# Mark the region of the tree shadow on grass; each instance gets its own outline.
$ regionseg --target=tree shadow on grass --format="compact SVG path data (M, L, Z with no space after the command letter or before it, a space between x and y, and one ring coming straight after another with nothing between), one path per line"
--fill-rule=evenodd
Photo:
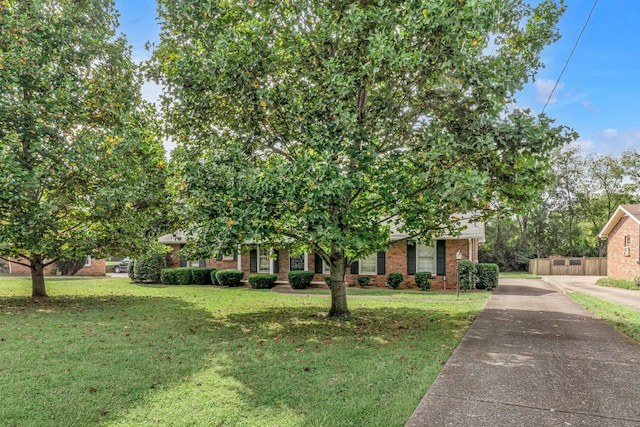
M284 299L209 311L178 298L125 296L63 298L35 302L27 298L0 299L0 366L5 378L0 385L0 394L6 396L0 416L1 425L239 425L403 425L473 319L475 310L461 308L451 316L432 305L409 304L383 308L363 302L355 305L353 321L336 321L325 319L326 304L322 300L298 302Z

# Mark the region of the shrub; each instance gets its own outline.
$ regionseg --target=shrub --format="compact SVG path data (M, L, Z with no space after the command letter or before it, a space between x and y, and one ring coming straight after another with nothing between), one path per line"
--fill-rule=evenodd
M391 273L387 276L387 285L394 289L398 289L402 283L404 279L404 277L401 273L395 272Z
M315 273L311 271L292 271L288 273L288 278L290 285L293 289L304 289L308 287L313 279Z
M639 290L640 288L640 275L634 277L634 283Z
M431 272L417 272L414 277L416 285L423 291L427 291L431 288L431 284L430 281L432 274Z
M248 277L248 281L250 285L253 289L270 289L274 287L277 279L277 274L256 274Z
M129 270L134 270L133 276L135 282L150 283L161 283L161 270L167 267L166 262L166 254L162 252L154 252L142 256L137 259L136 260L133 266L129 265Z
M137 282L135 274L135 260L131 259L128 266L128 270L127 274L131 281L136 282Z
M167 285L189 285L193 283L193 277L191 268L171 268L167 269L161 269L161 283Z
M360 287L364 287L369 285L370 281L371 278L368 276L358 276L357 280Z
M324 280L326 284L326 285L330 287L331 283L331 278L330 276L326 276L325 275Z
M216 279L219 284L223 286L227 286L232 287L240 286L242 280L244 276L244 272L239 270L231 269L221 270L217 271L216 275Z
M466 290L473 289L477 282L477 269L476 264L468 260L461 260L458 266L459 279L459 283L460 287Z
M491 290L495 288L498 283L499 267L497 264L489 263L480 263L476 265L477 269L477 275L478 279L476 285L476 289L482 289Z
M191 270L193 283L199 285L208 285L212 284L211 275L214 274L217 270L213 268L192 268Z

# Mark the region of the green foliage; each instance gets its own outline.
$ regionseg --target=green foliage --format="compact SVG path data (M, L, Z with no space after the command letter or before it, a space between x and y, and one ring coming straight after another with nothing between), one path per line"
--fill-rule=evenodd
M166 254L160 251L161 252L152 252L137 258L133 267L134 271L133 275L135 282L148 283L161 283L161 270L167 267ZM128 269L132 269L131 264Z
M486 243L480 247L479 257L482 262L496 262L503 271L526 270L529 258L544 258L555 255L582 257L597 257L606 255L606 240L599 239L598 235L619 205L639 202L637 186L640 169L640 154L635 150L626 151L620 157L597 154L583 155L577 147L569 147L554 154L552 164L553 182L548 185L538 198L521 211L490 220L486 224Z
M391 272L387 277L387 285L394 289L398 289L402 283L404 279L404 277L401 273L395 272Z
M67 258L63 258L56 261L55 265L63 276L71 276L76 274L86 263L86 257L73 258L75 259Z
M331 282L331 277L329 276L325 276L324 279L325 284L328 286L330 286Z
M248 277L248 281L251 287L255 289L271 289L276 285L277 275L273 274L257 274Z
M45 285L35 277L48 261L60 258L74 259L89 255L96 259L125 249L134 256L141 253L163 225L163 212L168 212L165 190L166 161L154 106L142 100L140 75L125 38L115 33L118 27L117 15L111 0L88 0L81 2L54 0L52 1L0 2L0 213L0 256L16 258L33 269L33 296L46 296Z
M615 287L625 289L637 289L637 288L633 281L629 280L618 279L604 278L599 278L596 282L597 285L607 287Z
M473 289L476 285L478 281L478 275L477 264L474 263L468 260L463 260L459 262L458 269L459 280L460 288L468 290Z
M217 271L216 276L216 281L222 286L236 287L241 285L241 282L244 276L244 272L239 270L231 269L221 270Z
M497 264L489 263L479 263L476 265L477 271L477 275L478 279L476 285L475 284L476 289L482 289L491 290L497 287L498 283L499 271L499 267Z
M193 283L199 285L209 285L213 283L211 277L218 271L214 268L191 268L192 276Z
M362 287L368 286L371 278L368 276L358 276L357 281L359 286Z
M430 281L432 274L431 272L416 272L414 279L416 284L422 291L426 291L430 289L431 285Z
M161 283L167 285L190 285L194 283L193 278L192 272L192 268L184 268L170 268L161 270Z
M315 273L311 271L290 271L288 274L288 278L290 285L293 289L305 289L310 286L312 280L315 274Z
M342 284L349 264L388 246L391 226L380 218L402 218L399 231L418 235L448 229L452 234L464 227L458 214L489 214L488 206L522 206L545 188L552 149L574 139L574 135L545 116L511 109L513 96L541 68L540 51L559 36L555 27L564 6L551 1L532 7L520 0L505 2L297 2L225 1L205 10L190 0L160 0L161 40L148 67L149 73L172 91L163 106L168 121L166 129L178 146L172 154L177 173L176 186L189 214L190 227L199 232L199 245L223 252L232 250L237 242L256 241L276 247L292 244L297 252L315 252L329 263L334 280ZM348 316L347 304L335 282L330 316Z

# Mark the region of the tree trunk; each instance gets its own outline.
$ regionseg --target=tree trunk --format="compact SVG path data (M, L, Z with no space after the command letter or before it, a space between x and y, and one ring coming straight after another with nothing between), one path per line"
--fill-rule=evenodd
M346 261L344 253L331 255L330 271L331 307L327 317L340 318L350 318L350 313L347 306L347 299L345 281L346 267Z
M32 282L32 297L37 298L48 297L45 289L44 270L44 264L43 260L41 256L37 254L31 256L30 263Z

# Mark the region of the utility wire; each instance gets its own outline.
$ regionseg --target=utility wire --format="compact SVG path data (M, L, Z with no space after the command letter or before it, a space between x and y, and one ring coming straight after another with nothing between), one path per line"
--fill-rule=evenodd
M556 90L561 78L563 75L579 43L582 36L585 31L593 13L596 6L599 0L595 0L593 5L583 26L569 55L555 83L553 88L549 95L547 100L542 110L542 114L550 102L555 91Z

